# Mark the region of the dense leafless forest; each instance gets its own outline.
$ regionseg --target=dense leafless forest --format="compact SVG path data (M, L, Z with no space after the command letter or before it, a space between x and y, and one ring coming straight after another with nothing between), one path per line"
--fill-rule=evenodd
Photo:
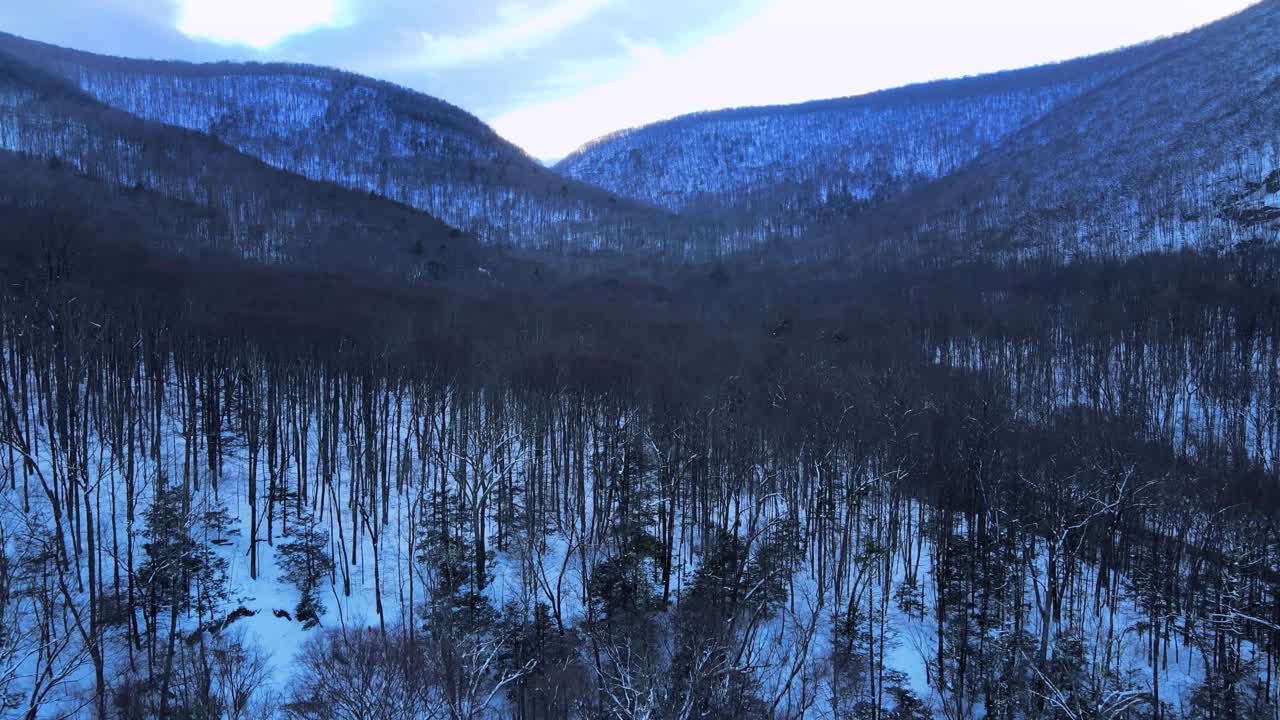
M3 35L0 47L0 717L367 720L802 718L1072 720L1280 718L1280 189L1275 102L1280 6L1271 0L1195 33L1073 63L815 104L705 114L600 140L548 171L458 108L381 82L304 66L155 63L94 56Z

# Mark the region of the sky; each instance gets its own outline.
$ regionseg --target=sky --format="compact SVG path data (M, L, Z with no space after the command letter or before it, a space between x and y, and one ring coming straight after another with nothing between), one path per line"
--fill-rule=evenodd
M389 80L444 99L475 114L535 157L551 161L602 135L691 112L853 95L915 82L976 74L1068 59L1185 31L1243 9L1254 0L40 0L0 0L0 30L55 44L114 55L162 59L288 61L321 64Z

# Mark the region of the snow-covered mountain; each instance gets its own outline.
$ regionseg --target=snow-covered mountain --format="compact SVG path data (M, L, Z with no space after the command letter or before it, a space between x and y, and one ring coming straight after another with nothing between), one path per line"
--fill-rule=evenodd
M441 100L378 80L320 67L276 64L197 64L124 59L79 52L0 33L0 51L62 77L101 102L144 119L206 133L273 166L310 178L380 195L426 211L491 243L560 248L649 248L672 232L668 214L626 202L594 187L560 177L505 140L472 115Z
M0 183L2 199L24 207L47 206L71 218L77 215L71 207L97 204L102 214L128 218L126 222L104 223L103 233L124 237L132 227L150 225L167 231L147 234L164 238L165 250L190 255L213 250L263 262L352 269L388 269L412 278L427 279L475 269L476 240L426 213L395 202L280 170L200 133L141 119L104 105L49 74L0 54L0 150L20 157L6 157L5 165L13 174ZM73 181L79 187L73 199L66 190Z
M564 175L594 184L624 196L680 211L747 218L758 235L798 236L826 206L866 202L951 173L1060 104L1107 82L1160 51L1148 46L1067 63L993 75L923 84L854 97L783 106L746 108L700 113L608 136L578 150L555 166Z
M1258 192L1276 169L1280 118L1272 111L1276 106L1280 6L1271 0L1196 31L1107 54L1042 67L906 87L847 99L701 113L611 135L587 145L556 165L563 174L628 197L717 221L733 247L771 239L792 240L801 253L829 241L860 254L871 244L892 253L923 246L923 251L967 254L981 248L1053 254L1131 252L1160 248L1230 244L1262 232L1274 234L1275 202Z
M699 113L607 136L574 152L556 165L563 173L625 195L677 210L733 202L743 194L806 183L823 199L839 194L864 199L905 184L946 175L1062 101L1076 96L1130 67L1143 51L1009 73L918 85L856 97L810 102L799 105L745 108Z
M997 252L1013 254L1108 255L1193 248L1222 249L1249 240L1275 240L1280 232L1280 198L1275 193L1280 165L1280 42L1280 3L1269 0L1199 30L1157 43L1159 55L1089 92L1056 107L956 173L901 197L878 220L882 228L898 224L913 228L914 238L927 237L925 253ZM893 241L911 241L898 232Z

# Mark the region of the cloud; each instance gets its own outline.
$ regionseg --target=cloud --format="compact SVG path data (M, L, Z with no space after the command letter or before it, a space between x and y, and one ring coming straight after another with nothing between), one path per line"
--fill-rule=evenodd
M673 49L747 13L764 0L644 0L469 0L335 0L318 0L314 6L299 0L233 0L218 6L215 0L61 0L22 2L0 1L0 29L42 41L95 52L132 57L197 61L240 60L299 62L335 67L384 79L448 100L482 117L492 117L530 103L564 95L612 78L626 65L628 55L620 36Z
M497 131L540 158L560 158L593 137L695 111L737 106L786 103L856 94L916 82L988 72L1078 57L1185 30L1246 7L1254 0L1065 0L1031 3L1020 0L973 0L964 4L931 0L774 0L755 15L682 51L670 52L655 44L635 45L614 77L557 97L532 102L489 119Z
M220 43L245 45L261 50L271 47L284 38L323 27L332 27L342 24L342 15L338 0L179 0L176 28L187 36L210 40Z
M406 60L417 68L435 70L496 61L524 51L544 45L569 29L586 21L614 0L558 0L549 7L535 9L523 4L505 5L499 8L497 25L469 34L444 34L422 33L423 52Z

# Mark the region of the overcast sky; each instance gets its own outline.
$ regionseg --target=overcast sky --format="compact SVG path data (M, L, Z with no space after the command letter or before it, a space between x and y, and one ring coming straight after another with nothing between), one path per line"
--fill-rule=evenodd
M538 158L555 159L599 135L689 112L733 106L782 103L849 95L925 80L973 74L1076 57L1190 29L1248 6L1247 0L0 0L0 30L70 47L125 56L196 60L239 59L302 61L334 66L386 79L441 97L474 113Z

